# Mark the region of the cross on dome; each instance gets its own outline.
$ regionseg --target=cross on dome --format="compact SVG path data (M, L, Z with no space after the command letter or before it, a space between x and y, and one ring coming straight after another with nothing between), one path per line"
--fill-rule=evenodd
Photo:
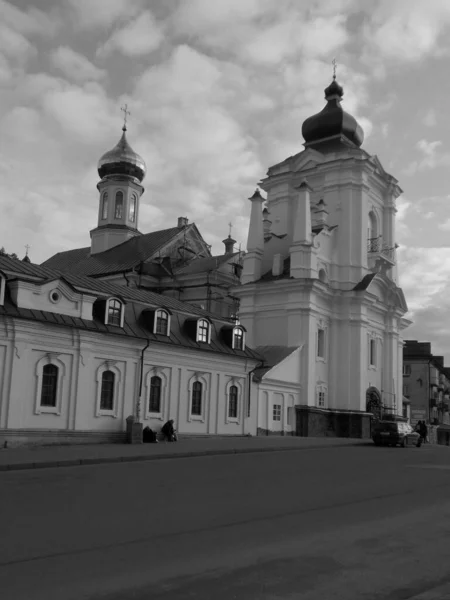
M127 126L127 117L131 115L131 113L128 109L128 105L126 103L122 108L121 106L121 110L124 114L124 123L122 129L124 131L128 130L127 129L126 124Z

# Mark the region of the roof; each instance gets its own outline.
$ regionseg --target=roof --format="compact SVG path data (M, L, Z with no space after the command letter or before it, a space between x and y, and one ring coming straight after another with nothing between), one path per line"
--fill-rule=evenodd
M284 360L298 348L297 346L293 347L277 346L258 346L255 350L258 355L262 356L263 361L263 365L255 369L254 374L254 381L260 381L265 374L278 364Z
M166 229L136 236L108 250L91 256L90 247L77 249L58 253L43 263L42 267L47 267L61 271L93 276L120 272L130 270L151 257L162 246L166 244L183 230L177 227Z
M366 275L365 275L361 281L357 283L353 289L353 291L363 291L367 290L367 289L374 278L377 274L378 273L370 273Z
M290 278L290 261L291 263L290 256L283 260L283 270L281 274L276 276L272 274L272 268L261 276L260 281L269 281Z
M231 254L226 254L210 257L202 258L198 258L186 265L177 270L175 274L193 274L202 273L214 270L231 259L239 255L239 252Z
M207 316L212 319L219 320L217 316L191 304L180 301L176 299L153 292L110 283L97 279L70 273L62 273L56 270L29 263L24 263L20 260L0 255L0 269L9 274L13 278L15 274L22 275L29 278L39 278L41 284L57 279L61 279L77 290L86 292L105 297L115 296L127 300L158 307L163 307L180 312L200 316Z
M212 328L211 342L207 345L199 343L189 336L184 327L184 317L178 313L172 314L171 319L170 336L155 335L149 329L142 326L140 322L140 312L135 312L133 305L128 305L125 310L124 328L105 324L99 319L88 320L46 311L28 309L15 306L7 293L4 305L0 307L0 316L6 316L41 322L45 324L68 327L100 334L110 334L122 337L137 338L168 346L189 348L195 350L220 353L241 358L260 360L258 354L253 350L247 347L243 350L234 350L221 338L222 323L212 322Z

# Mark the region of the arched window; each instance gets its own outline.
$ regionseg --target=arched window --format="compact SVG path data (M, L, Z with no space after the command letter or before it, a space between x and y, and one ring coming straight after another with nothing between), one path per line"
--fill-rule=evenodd
M193 383L192 387L191 410L191 415L202 416L202 383L198 381Z
M326 271L324 269L320 269L318 275L320 281L325 283L326 281Z
M228 418L238 418L238 390L237 386L233 385L229 388L228 411Z
M154 333L164 335L169 335L169 317L168 313L164 310L157 310L155 316L155 324Z
M106 191L103 193L102 200L102 220L106 220L108 216L108 194Z
M159 376L151 376L150 387L149 412L160 413L161 411L161 399L162 381Z
M116 192L115 201L115 219L122 219L123 215L123 192L119 190L119 191Z
M114 406L114 390L115 376L113 372L109 370L107 370L102 373L101 390L100 406L100 410L107 410L112 411Z
M135 222L136 216L136 210L137 198L136 194L133 194L130 200L129 209L129 221L131 222Z
M48 364L43 367L43 368L41 399L40 405L44 407L56 407L57 397L58 371L58 367L52 364Z
M378 237L378 232L377 219L375 213L372 211L370 211L368 217L368 240L372 240Z
M242 328L240 327L236 327L233 331L233 349L238 350L244 350L244 332Z
M197 342L202 342L209 343L210 339L210 323L205 319L200 319L197 324Z
M118 300L112 299L108 301L107 320L106 324L117 326L121 327L122 323L122 303Z

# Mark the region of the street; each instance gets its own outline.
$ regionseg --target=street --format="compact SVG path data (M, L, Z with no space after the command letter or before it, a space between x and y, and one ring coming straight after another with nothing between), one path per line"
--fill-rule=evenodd
M207 457L0 473L0 595L3 600L98 600L213 599L390 600L404 600L450 581L450 450L444 447L376 448L368 442L367 446Z

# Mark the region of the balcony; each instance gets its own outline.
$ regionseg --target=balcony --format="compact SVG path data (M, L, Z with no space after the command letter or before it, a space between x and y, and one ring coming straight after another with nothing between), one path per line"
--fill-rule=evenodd
M388 269L395 265L396 261L396 246L390 247L383 242L382 235L375 238L369 238L367 242L367 250L369 262L369 267L372 268L376 266L382 266Z

